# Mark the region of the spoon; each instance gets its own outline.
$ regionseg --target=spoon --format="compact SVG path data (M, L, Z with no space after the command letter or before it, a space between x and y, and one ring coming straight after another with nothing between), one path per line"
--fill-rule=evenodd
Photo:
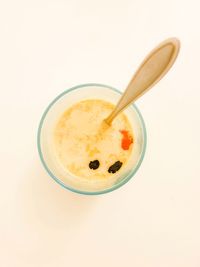
M169 38L160 44L148 54L148 55L144 60L138 69L128 85L125 91L121 97L115 108L111 113L104 121L109 125L110 125L117 115L145 93L148 90L154 86L168 71L172 66L176 59L179 52L180 46L180 41L175 38Z

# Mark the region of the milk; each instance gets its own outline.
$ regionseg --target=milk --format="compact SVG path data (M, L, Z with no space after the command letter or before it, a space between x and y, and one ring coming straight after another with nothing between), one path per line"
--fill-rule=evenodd
M106 101L98 99L87 99L79 102L73 105L64 112L58 120L54 130L54 140L53 140L55 155L59 163L66 171L76 177L91 180L99 180L112 178L116 175L119 175L125 168L134 149L134 133L127 116L123 113L117 116L110 127L105 127L103 121L111 112L114 108L114 105ZM133 139L133 144L131 144L128 150L124 150L121 145L123 135L119 131L126 130ZM119 160L123 166L115 173L109 173L108 171L109 167ZM98 168L94 170L89 168L89 163L97 159L100 163Z

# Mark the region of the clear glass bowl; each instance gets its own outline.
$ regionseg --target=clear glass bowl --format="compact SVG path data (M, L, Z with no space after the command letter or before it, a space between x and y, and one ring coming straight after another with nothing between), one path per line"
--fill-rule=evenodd
M115 173L115 180L110 179L106 182L101 180L97 183L95 183L91 180L74 177L71 173L68 173L62 169L55 159L55 154L52 148L53 133L56 123L65 110L75 103L85 99L101 99L116 104L121 96L121 92L114 88L106 85L92 83L94 84L85 84L74 87L63 92L52 101L46 109L39 124L37 139L37 144L40 158L44 167L50 176L58 183L65 188L77 193L91 195L95 195L110 192L122 186L132 178L141 164L144 157L146 146L146 131L143 119L137 107L133 104L128 107L124 112L127 116L133 128L134 136L134 145L131 156L123 172L119 172L118 177Z

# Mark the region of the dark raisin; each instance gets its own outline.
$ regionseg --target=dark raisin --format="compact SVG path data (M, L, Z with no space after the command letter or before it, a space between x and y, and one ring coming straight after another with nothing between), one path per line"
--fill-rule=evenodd
M93 160L95 161L91 161L89 164L89 168L91 169L95 169L94 170L98 168L100 164L98 160Z
M120 169L122 165L122 162L118 161L117 160L114 164L109 167L108 172L110 173L114 173Z

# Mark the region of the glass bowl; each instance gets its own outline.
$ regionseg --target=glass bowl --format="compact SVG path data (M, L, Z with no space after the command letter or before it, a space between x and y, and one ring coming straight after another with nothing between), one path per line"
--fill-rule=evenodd
M49 104L41 118L39 125L37 137L37 144L40 158L44 167L50 176L59 184L65 188L77 193L89 195L95 195L110 192L120 187L130 180L135 174L141 164L144 157L146 146L146 131L143 119L137 107L133 104L128 107L124 112L128 118L133 128L134 138L134 146L129 160L123 172L119 172L119 174L115 174L115 179L100 180L94 183L92 179L90 180L83 178L78 178L67 172L60 166L56 160L52 144L54 128L58 120L65 110L75 103L85 99L101 99L116 104L121 96L122 93L113 87L101 84L93 84L85 84L73 87L65 91L59 95Z

